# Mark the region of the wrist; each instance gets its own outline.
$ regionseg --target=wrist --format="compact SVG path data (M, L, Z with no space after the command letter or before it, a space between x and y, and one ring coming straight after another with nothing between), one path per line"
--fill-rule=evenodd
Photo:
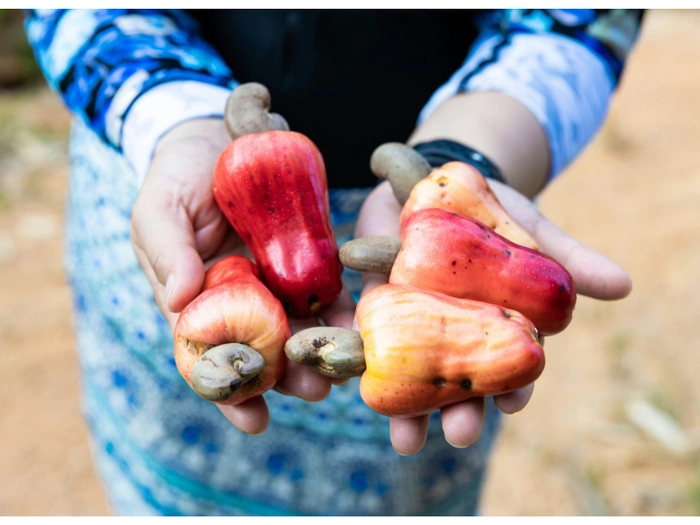
M161 136L155 145L154 150L154 156L172 146L177 147L181 142L185 141L190 142L194 140L210 146L220 153L231 141L222 118L194 118L180 123L172 127Z
M498 92L469 92L456 95L443 102L421 121L408 140L409 145L439 139L450 139L469 146L488 158L497 166L508 185L528 197L534 197L544 186L549 168L549 156L548 143L543 129L527 108L513 98Z
M124 155L135 171L140 186L150 165L156 147L165 135L181 125L197 120L222 118L226 101L231 92L228 88L195 81L171 81L151 87L137 98L126 115L122 130L122 146Z
M412 147L425 158L432 167L439 167L448 162L455 161L463 162L476 168L485 178L494 180L506 184L506 182L497 166L487 157L481 153L459 142L448 139L438 139L417 144Z

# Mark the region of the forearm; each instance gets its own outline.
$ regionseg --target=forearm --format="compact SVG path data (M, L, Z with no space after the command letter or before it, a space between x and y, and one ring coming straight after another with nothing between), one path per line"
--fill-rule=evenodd
M503 93L493 91L459 93L440 104L416 129L407 142L411 145L437 139L449 139L468 145L490 159L499 169L508 185L529 197L533 197L545 184L550 168L550 157L547 137L542 127L535 117L523 104Z
M439 138L452 139L481 152L497 166L508 183L525 195L532 197L561 172L581 153L603 123L627 57L637 36L641 14L634 10L503 10L493 12L484 21L481 34L463 65L433 96L421 113L418 127L409 141L413 144Z
M125 155L141 179L146 172L154 144L170 128L186 120L203 117L221 116L225 100L235 83L228 68L215 50L199 35L196 23L180 10L138 10L104 9L100 10L53 10L27 11L26 18L27 35L48 83L75 115L83 120L107 143Z

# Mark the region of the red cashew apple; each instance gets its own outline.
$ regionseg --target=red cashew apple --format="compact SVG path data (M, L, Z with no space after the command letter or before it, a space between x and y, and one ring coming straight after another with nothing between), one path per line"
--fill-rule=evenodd
M436 208L417 210L407 218L402 229L402 246L395 260L389 279L389 283L411 285L422 289L440 292L455 297L482 301L518 311L532 321L542 336L560 332L570 323L576 300L573 278L566 269L549 256L509 241L478 221Z
M174 355L178 370L191 387L203 398L223 404L235 405L270 390L282 376L287 364L283 346L291 334L286 314L281 304L259 279L257 266L244 256L230 256L217 262L207 271L202 291L178 316L174 336Z
M326 172L322 155L313 142L301 133L279 129L265 130L270 121L265 110L269 105L269 95L263 86L256 84L244 84L232 92L231 119L250 117L247 113L233 111L250 106L254 108L253 115L264 120L259 128L246 127L246 134L238 136L233 132L234 139L221 154L215 167L213 178L213 191L216 202L232 226L250 249L260 269L262 279L293 317L308 317L337 298L342 288L341 276L342 268L331 224ZM241 122L227 122L230 130Z

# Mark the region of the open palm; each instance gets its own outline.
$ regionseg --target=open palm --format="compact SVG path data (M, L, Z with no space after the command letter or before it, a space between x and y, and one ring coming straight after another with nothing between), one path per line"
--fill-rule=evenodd
M561 263L572 275L579 294L602 300L611 300L623 298L631 291L631 280L625 271L607 258L569 236L541 214L534 203L516 191L500 183L491 181L491 185L501 203L511 216L533 236L542 251ZM356 231L356 237L375 236L400 236L399 219L401 209L388 183L384 182L377 187L367 199L360 213ZM445 439L455 447L465 447L477 441L483 427L485 407L483 398L475 398L440 409ZM390 418L390 435L393 447L398 452L405 455L417 453L423 446L427 435L429 415L410 418ZM523 409L531 397L534 383L522 389L494 397L495 403L503 413L513 413ZM375 287L387 282L387 275L365 274L363 294Z

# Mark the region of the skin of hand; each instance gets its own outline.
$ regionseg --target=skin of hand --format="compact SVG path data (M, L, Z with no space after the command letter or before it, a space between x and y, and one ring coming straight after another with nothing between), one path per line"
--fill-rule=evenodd
M543 252L555 258L572 274L579 294L603 300L621 299L631 291L631 282L626 272L616 264L597 252L572 238L541 214L533 202L516 191L498 182L490 181L491 186L502 204L515 220L531 233ZM356 233L357 237L377 235L400 235L398 224L400 208L388 183L383 182L367 197L360 214ZM455 447L462 448L474 443L480 435L483 426L485 405L483 398L475 398L440 409L444 438ZM390 418L390 439L395 450L402 455L415 454L421 450L426 441L429 415L412 418ZM508 414L518 412L524 408L532 395L534 383L520 390L494 397L494 402L501 411ZM376 274L364 274L363 294L375 287L387 282L387 276Z
M132 212L131 228L134 251L153 289L155 301L173 328L179 312L200 292L206 268L222 257L233 254L250 255L243 243L233 232L216 205L210 190L213 167L220 153L230 141L222 119L196 119L175 127L160 140ZM626 296L631 288L630 278L619 266L568 236L539 213L526 195L534 195L544 183L548 162L547 146L542 130L525 108L508 98L488 107L493 111L483 111L486 100L459 95L440 106L408 141L413 143L440 138L454 138L482 151L498 165L510 186L518 190L494 183L494 191L511 215L532 233L544 252L555 257L574 275L579 293L601 299L617 299ZM357 235L398 235L399 206L387 184L380 184L367 199L358 222ZM473 443L482 432L484 408L483 401L476 399L443 408L441 414L445 438L455 447L465 447ZM326 378L307 368L290 363L287 373L274 389L312 402L325 399L333 385L345 382ZM427 433L428 418L391 418L390 435L395 451L405 455L414 454L423 447ZM263 397L257 397L238 406L218 406L233 425L249 434L263 433L269 421L269 414ZM321 317L325 324L353 328L354 302L345 290L337 302L325 309ZM477 122L503 125L514 115L525 119L531 133L513 131L495 140ZM502 412L511 413L521 410L529 400L533 385L494 399ZM314 320L289 319L293 333L316 324ZM386 281L385 277L366 274L364 292ZM523 147L516 139L522 138L536 142ZM470 116L469 120L457 117L456 110ZM500 94L488 93L485 98L501 98ZM501 155L504 147L511 155ZM460 127L458 121L468 123Z
M231 141L222 119L196 119L179 124L162 137L156 148L149 168L132 210L131 225L132 245L137 258L152 287L156 303L173 329L178 313L199 294L204 280L205 270L217 260L232 254L250 256L250 252L228 223L216 204L211 189L213 169L220 154ZM311 401L320 401L328 395L333 384L340 384L343 380L331 380L307 368L290 363L286 373L275 388L278 392ZM248 434L261 434L269 424L269 413L262 395L236 406L216 405L233 425ZM320 317L329 325L351 328L354 316L354 300L344 289L339 299L325 308ZM290 319L292 333L317 324L317 319Z
M631 278L620 266L569 236L539 212L536 206L528 197L533 197L544 187L549 167L549 150L544 131L531 113L516 100L497 92L476 92L456 95L439 106L416 130L407 142L413 144L438 139L452 139L471 146L489 158L498 166L508 185L493 181L489 182L498 199L511 216L532 235L542 251L557 260L572 274L579 294L602 300L624 299L631 291ZM368 196L358 218L356 237L379 235L400 236L399 217L401 208L387 182L383 182ZM485 405L483 398L476 398L442 408L440 412L445 439L454 447L463 448L473 444L481 434L484 422ZM425 444L429 419L428 415L412 418L390 418L390 436L393 447L399 454L410 455L419 452ZM494 397L495 404L503 412L509 414L522 410L530 399L534 388L533 384L522 389ZM364 274L363 294L375 287L388 281L386 275Z

